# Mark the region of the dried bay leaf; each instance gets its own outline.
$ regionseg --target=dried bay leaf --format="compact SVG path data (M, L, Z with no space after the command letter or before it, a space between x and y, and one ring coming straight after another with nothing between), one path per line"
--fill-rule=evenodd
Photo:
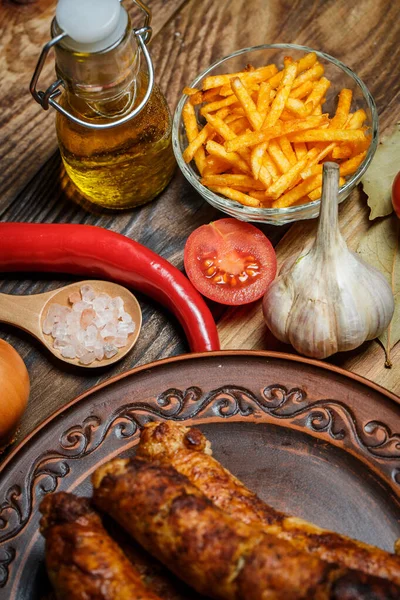
M391 136L384 138L378 147L372 162L362 180L363 188L368 197L368 204L371 209L369 219L371 220L391 214L393 210L391 199L391 191L394 178L400 168L400 127L397 123L394 133Z
M365 261L379 270L384 274L392 289L395 302L395 309L393 317L388 329L378 338L384 349L386 354L386 362L385 366L390 367L392 366L390 359L390 351L393 347L400 339L400 224L399 220L395 214L374 224L364 236L358 246L357 251Z

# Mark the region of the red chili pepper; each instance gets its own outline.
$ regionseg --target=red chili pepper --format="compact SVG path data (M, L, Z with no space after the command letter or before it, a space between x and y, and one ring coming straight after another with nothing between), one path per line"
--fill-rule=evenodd
M0 223L0 271L28 271L64 273L97 277L112 280L134 288L148 295L168 308L176 315L186 334L191 350L195 352L218 350L220 346L215 322L205 302L186 277L166 260L139 243L124 236L99 227L85 225L61 224Z

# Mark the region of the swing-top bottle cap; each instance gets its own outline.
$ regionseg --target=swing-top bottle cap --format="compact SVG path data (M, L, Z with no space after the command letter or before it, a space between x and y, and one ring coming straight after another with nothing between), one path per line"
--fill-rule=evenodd
M119 0L58 0L56 11L56 22L60 29L66 33L68 37L64 39L64 43L73 50L85 52L99 52L115 44L124 34L127 24L127 13L121 5Z

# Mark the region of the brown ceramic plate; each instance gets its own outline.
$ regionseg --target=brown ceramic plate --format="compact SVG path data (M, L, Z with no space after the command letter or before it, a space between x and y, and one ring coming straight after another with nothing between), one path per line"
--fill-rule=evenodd
M117 455L133 453L141 426L149 420L170 420L199 425L212 442L215 456L236 475L273 506L312 521L320 525L391 550L394 542L400 535L400 413L398 397L361 378L326 364L278 353L246 352L225 352L177 357L135 369L88 392L51 417L16 448L4 463L0 472L0 599L34 600L40 598L43 590L43 540L38 531L39 518L38 505L45 494L58 490L69 490L83 495L91 493L90 475L98 465Z

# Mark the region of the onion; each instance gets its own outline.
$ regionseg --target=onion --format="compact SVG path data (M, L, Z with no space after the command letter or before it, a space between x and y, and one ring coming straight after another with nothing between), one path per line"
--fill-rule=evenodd
M11 442L23 413L26 407L29 395L30 387L29 375L23 360L13 347L3 340L0 339L0 448L4 448L7 444Z

